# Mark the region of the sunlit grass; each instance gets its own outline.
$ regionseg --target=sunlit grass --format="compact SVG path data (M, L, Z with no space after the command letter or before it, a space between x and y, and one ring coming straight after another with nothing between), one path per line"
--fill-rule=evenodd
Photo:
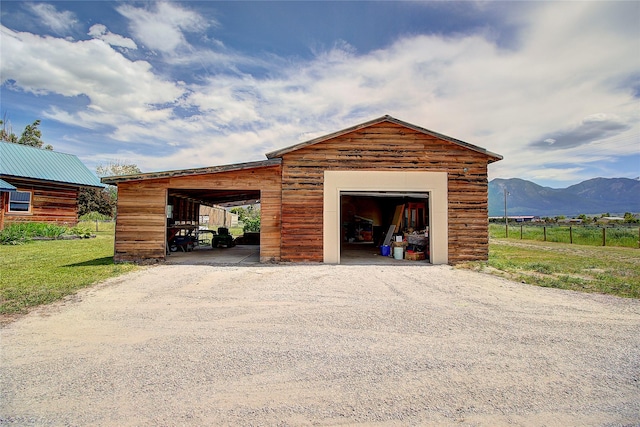
M132 264L113 264L113 248L114 242L113 231L109 232L97 232L97 238L68 240L34 241L15 246L0 246L0 314L22 313L30 307L55 301L80 289L105 279L131 271L139 267Z
M582 246L559 243L548 243L532 241L516 242L506 239L491 239L488 263L470 263L468 267L504 276L510 279L534 285L589 292L595 292L625 297L640 298L640 249L613 247Z
M603 231L602 227L594 226L586 226L576 225L572 226L564 225L551 225L509 224L509 239L520 240L531 240L564 243L571 243L580 245L603 246ZM638 226L619 226L615 227L607 227L604 232L606 246L616 246L623 247L638 248L640 244L640 230ZM491 223L489 229L491 238L505 238L506 232L506 226L502 224Z

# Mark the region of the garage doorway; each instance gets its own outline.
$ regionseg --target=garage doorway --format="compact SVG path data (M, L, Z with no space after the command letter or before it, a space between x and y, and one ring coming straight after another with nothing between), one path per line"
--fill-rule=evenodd
M323 251L324 263L340 263L345 246L342 242L355 243L357 239L371 239L372 258L378 250L376 244L382 236L387 234L393 220L387 224L387 230L383 230L392 206L394 214L399 205L404 206L402 226L408 230L413 225L414 231L419 228L428 226L427 246L429 250L429 256L425 256L425 263L444 264L448 263L448 221L447 172L348 171L324 171ZM355 223L357 235L353 236L351 221ZM380 215L379 221L370 216ZM354 241L348 242L351 237Z
M430 222L429 207L429 193L383 192L368 192L342 191L341 196L341 239L340 258L342 264L374 263L378 264L382 263L397 264L399 260L422 262L430 262L428 236Z

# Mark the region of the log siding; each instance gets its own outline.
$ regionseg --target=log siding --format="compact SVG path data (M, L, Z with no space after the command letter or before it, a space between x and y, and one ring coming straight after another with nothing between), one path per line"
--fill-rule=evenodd
M8 212L8 202L3 207L4 213L4 221L5 225L18 222L51 222L62 225L75 226L78 222L78 204L77 200L79 188L72 186L50 182L41 182L33 180L28 180L16 178L5 178L21 192L31 192L30 212ZM8 195L4 197L8 201Z

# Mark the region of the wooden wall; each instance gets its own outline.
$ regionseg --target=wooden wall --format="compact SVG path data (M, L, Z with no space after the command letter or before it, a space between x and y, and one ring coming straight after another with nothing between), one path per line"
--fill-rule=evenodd
M147 259L164 259L166 247L166 210L167 198L170 190L178 190L182 194L188 193L189 189L196 190L261 190L261 252L260 257L262 262L275 261L280 260L280 228L281 220L280 211L281 199L280 195L281 169L279 165L207 174L181 176L159 179L149 179L141 181L118 182L118 199L115 253L115 261L141 261Z
M8 212L8 206L4 206L4 221L5 225L15 222L52 222L71 226L75 226L78 221L78 192L79 188L62 184L35 181L11 178L3 178L8 182L16 187L18 191L28 191L32 193L31 198L31 211L28 213L22 213Z
M439 139L394 123L384 122L284 154L282 168L282 241L281 260L286 261L302 261L323 262L323 182L325 170L430 171L444 171L448 173L449 262L453 264L469 260L486 260L488 256L488 201L487 156L445 140Z
M115 244L114 258L115 262L128 261L140 261L148 259L164 259L166 247L166 229L167 225L166 216L167 192L168 179L149 181L133 181L118 184L118 191Z

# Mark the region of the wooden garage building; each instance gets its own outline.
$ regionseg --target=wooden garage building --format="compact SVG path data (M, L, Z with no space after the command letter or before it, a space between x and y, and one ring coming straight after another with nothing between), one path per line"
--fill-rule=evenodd
M118 198L115 255L115 261L139 261L164 258L166 254L168 215L172 225L197 226L199 204L247 203L260 201L261 210L260 258L262 262L279 261L340 263L340 246L347 239L372 239L386 232L399 205L406 206L404 213L409 232L428 230L429 255L427 261L436 264L488 259L488 164L500 160L501 156L470 144L388 116L379 118L350 128L267 154L265 161L222 166L103 178L101 182L118 186ZM350 237L357 228L357 237Z

